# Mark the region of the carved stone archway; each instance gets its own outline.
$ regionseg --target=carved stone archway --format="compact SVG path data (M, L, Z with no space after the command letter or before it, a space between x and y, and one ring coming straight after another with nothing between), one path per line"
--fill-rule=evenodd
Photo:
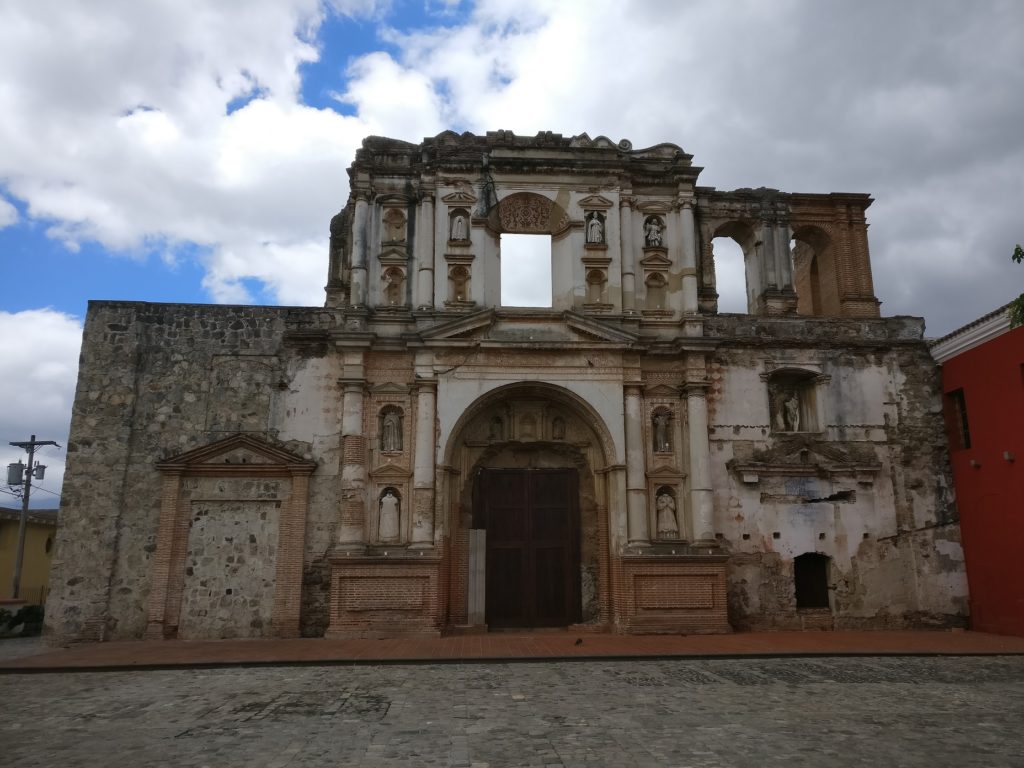
M453 428L445 450L446 490L448 517L445 528L449 534L451 565L446 623L453 626L482 624L481 546L475 504L476 484L482 470L495 469L549 470L558 469L576 470L578 478L580 620L587 625L606 627L611 623L612 607L609 531L609 482L607 471L614 455L611 434L592 408L566 389L547 384L527 383L503 386L475 401Z

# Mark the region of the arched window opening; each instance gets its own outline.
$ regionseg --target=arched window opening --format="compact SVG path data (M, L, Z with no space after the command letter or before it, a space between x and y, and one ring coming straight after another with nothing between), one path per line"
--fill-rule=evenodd
M718 294L718 312L752 314L756 312L756 293L759 282L759 268L756 257L757 241L754 227L747 221L729 221L717 227L712 234L711 244L715 278L715 287Z
M828 586L830 557L817 553L806 553L794 558L794 578L797 609L811 609L830 608L829 601Z
M797 295L797 314L815 316L840 315L840 308L831 239L826 232L817 227L807 226L796 229L792 243L794 284Z
M551 236L536 234L515 234L503 233L500 240L501 280L500 300L502 306L519 307L552 307L552 281Z

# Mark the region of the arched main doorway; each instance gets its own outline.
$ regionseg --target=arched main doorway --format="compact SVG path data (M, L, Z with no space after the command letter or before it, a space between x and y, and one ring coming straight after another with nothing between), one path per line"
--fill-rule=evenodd
M536 382L504 386L476 400L454 427L446 449L452 561L447 622L452 625L485 623L491 629L570 626L579 623L606 624L610 616L608 537L608 456L613 456L609 432L591 407L564 388Z

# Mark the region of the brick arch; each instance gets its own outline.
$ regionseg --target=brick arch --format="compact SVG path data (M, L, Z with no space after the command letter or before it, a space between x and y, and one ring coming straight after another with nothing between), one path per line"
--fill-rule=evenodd
M797 314L813 316L841 315L840 287L834 235L828 226L809 224L796 227L793 232L793 239L796 243L793 253L794 263L794 281L797 294Z

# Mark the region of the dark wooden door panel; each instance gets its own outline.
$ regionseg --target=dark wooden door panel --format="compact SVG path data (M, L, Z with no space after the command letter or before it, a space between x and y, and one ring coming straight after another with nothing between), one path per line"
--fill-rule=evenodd
M577 496L578 483L576 470L485 470L477 487L483 499L483 519L487 531L486 576L486 611L488 624L494 627L520 627L563 626L578 620L579 568Z

